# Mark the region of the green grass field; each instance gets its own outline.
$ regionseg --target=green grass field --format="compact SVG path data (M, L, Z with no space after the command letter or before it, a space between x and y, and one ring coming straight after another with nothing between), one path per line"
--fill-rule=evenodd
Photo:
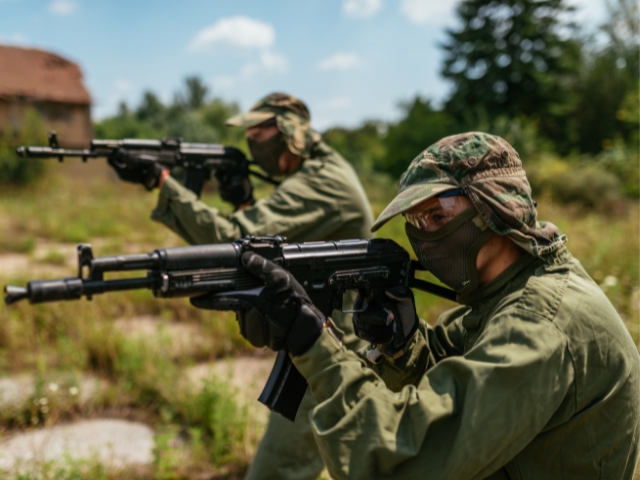
M0 437L16 430L54 424L67 419L92 417L107 411L145 419L157 430L155 461L150 469L113 473L92 462L63 466L44 465L38 475L19 478L101 479L120 478L160 479L203 478L235 478L242 474L259 437L261 429L250 422L246 407L236 406L227 394L231 387L210 380L198 392L180 388L183 369L199 362L252 350L239 334L232 314L207 312L191 308L186 299L156 300L148 291L102 295L93 300L32 306L24 304L0 308L0 370L3 376L29 371L42 380L34 398L45 395L47 377L65 373L67 391L72 391L79 376L88 374L106 381L109 386L96 402L81 405L72 395L53 395L45 410L32 402L0 413ZM68 163L59 168L52 164L45 179L28 189L6 189L0 192L0 281L21 284L28 280L74 275L74 269L62 251L66 244L82 242L94 243L94 255L148 252L156 248L184 244L174 233L148 219L157 194L146 192L142 187L118 182L103 165L85 165ZM628 327L636 344L640 345L639 243L640 213L637 203L630 202L608 215L556 204L538 197L540 218L556 223L569 237L569 248L606 292ZM177 356L166 355L166 344L128 337L114 326L115 318L152 315L167 323L176 322L197 326L204 336L213 339L206 348L197 346ZM384 177L369 175L363 179L376 215L394 195L395 183ZM452 303L418 292L417 303L420 316L432 322ZM400 218L383 227L377 236L391 238L410 250ZM181 455L169 441L178 434L187 439L189 455ZM4 269L2 261L26 261L27 269ZM207 204L227 209L211 191L202 197ZM268 194L269 187L257 186L258 197Z

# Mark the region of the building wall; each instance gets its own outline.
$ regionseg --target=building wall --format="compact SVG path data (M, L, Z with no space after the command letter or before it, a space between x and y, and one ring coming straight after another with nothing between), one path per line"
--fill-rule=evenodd
M35 108L46 127L47 132L54 129L57 133L61 146L70 147L88 147L93 135L89 105L79 105L50 102L31 102L20 99L0 99L0 131L4 132L8 129L18 135L25 111L30 107Z

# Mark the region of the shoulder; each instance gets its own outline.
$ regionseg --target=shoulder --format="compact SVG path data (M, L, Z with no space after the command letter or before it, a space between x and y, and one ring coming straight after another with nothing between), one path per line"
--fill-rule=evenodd
M558 327L564 330L568 322L591 318L597 314L613 317L619 316L602 290L587 273L578 260L573 257L565 247L547 260L528 280L515 305L518 310L555 323Z
M534 328L546 330L565 344L570 345L570 351L575 352L575 346L600 343L604 337L620 340L628 334L616 311L604 293L585 271L579 262L564 248L535 269L520 289L505 296L493 310L487 325L499 323L505 328L524 331Z
M480 328L478 340L490 338L494 341L534 346L535 350L548 352L565 350L568 342L566 332L555 323L566 295L572 267L564 260L555 263L547 258L545 262L534 264L516 277L506 287L507 293L494 305L485 307L481 305L462 321L466 328Z
M552 322L555 318L560 305L567 294L568 285L572 277L572 272L575 267L574 260L568 250L564 250L544 259L544 263L540 263L526 274L526 278L514 280L521 286L503 297L494 308L494 314L502 312L519 313L525 315Z
M344 188L350 189L353 184L359 181L355 172L352 167L341 155L326 144L321 141L314 148L312 152L312 156L304 161L298 171L292 175L288 177L282 182L281 187L289 188L301 186L330 192L333 196Z
M338 178L344 179L344 174L346 173L355 175L355 172L351 164L335 150L323 141L320 141L313 149L311 158L306 161L312 169L321 164L323 170L322 174L326 176L339 172Z

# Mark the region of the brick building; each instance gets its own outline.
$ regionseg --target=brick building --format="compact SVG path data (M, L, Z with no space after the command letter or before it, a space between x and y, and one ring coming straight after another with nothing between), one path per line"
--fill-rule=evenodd
M62 145L72 147L87 146L93 135L90 112L91 97L83 82L82 73L78 65L55 54L41 50L0 45L0 133L10 129L17 134L26 108L32 107L38 112L49 130L56 130Z

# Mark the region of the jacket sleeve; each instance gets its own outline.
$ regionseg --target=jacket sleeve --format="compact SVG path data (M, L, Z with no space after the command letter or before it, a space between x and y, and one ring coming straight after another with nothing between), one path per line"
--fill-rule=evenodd
M384 382L388 389L396 392L401 390L405 385L418 385L426 371L445 358L457 355L462 355L464 347L464 335L461 320L462 314L467 311L468 307L457 307L443 314L434 327L429 326L425 321L421 320L417 330L405 347L404 354L399 357L393 358L386 356L382 356L380 362L376 364L367 363ZM366 348L359 353L362 358L366 358Z
M390 390L380 376L355 355L342 347L325 331L309 351L293 360L295 365L308 380L312 392L319 402L310 417L322 456L332 477L360 479L383 478L482 479L502 467L531 441L544 427L565 397L575 377L565 339L550 321L527 318L514 321L513 314L503 313L491 319L473 347L463 355L441 357L414 385L405 385L398 393Z
M305 190L305 185L298 177L285 180L269 197L258 201L252 206L228 215L208 206L202 202L190 191L171 178L167 179L161 187L157 205L152 213L151 218L164 224L191 244L201 244L229 242L247 235L283 235L294 241L304 241L311 237L322 238L340 226L340 211L330 198L313 191Z

